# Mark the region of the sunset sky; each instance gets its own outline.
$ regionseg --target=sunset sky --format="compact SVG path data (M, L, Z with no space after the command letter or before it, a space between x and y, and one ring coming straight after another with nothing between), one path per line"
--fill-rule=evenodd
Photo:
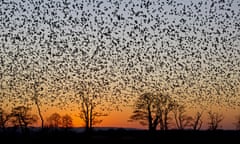
M224 115L223 128L235 128L233 124L236 116L240 114L240 0L216 0L211 1L203 0L184 0L180 1L174 0L117 0L36 0L31 1L25 0L1 0L0 6L0 107L8 110L17 105L27 105L33 108L34 113L36 108L33 101L34 89L36 83L39 102L45 118L49 114L56 111L62 114L69 113L74 119L74 126L81 126L80 118L78 118L80 100L79 93L83 93L93 99L100 105L96 108L109 114L99 126L146 128L137 123L129 123L128 119L132 113L134 102L139 95L145 92L159 92L168 94L182 104L186 105L188 114L194 114L198 111L204 110L204 127L207 128L207 112L211 110L220 112Z

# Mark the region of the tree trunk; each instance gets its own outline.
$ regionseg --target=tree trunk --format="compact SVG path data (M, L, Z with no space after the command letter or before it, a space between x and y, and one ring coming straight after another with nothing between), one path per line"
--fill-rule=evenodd
M34 98L36 106L37 106L38 114L41 120L41 127L43 130L44 126L44 119L41 113L40 105L39 105L38 101L38 97L36 85L36 81L34 84Z
M164 125L162 116L159 118L160 130L164 130Z
M168 112L166 110L164 113L164 130L168 130Z
M36 100L37 111L38 109L38 114L41 120L41 127L43 130L44 126L44 119L41 113L40 107L37 101Z
M89 127L90 129L88 130L92 131L93 121L93 107L91 103L90 106L90 117L89 115L90 119Z
M149 131L153 131L152 119L151 110L149 106L148 107L148 123Z

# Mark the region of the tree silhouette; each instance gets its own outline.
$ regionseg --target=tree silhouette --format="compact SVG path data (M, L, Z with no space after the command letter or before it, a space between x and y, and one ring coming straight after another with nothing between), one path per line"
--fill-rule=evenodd
M223 115L217 112L215 112L209 111L208 114L209 123L208 121L209 129L210 130L217 130L220 126L219 127L220 122L224 119Z
M168 125L171 123L169 122L171 119L169 116L170 112L172 112L176 104L177 104L176 101L175 101L168 95L159 95L160 103L160 112L161 116L159 120L160 128L162 130L168 130Z
M140 124L144 125L148 125L148 130L151 131L155 131L157 127L161 113L160 111L161 111L159 107L160 104L158 99L151 93L145 93L141 95L140 95L136 102L135 107L135 111L134 109L133 114L130 118L130 119L135 121L136 120L140 122Z
M240 130L240 115L239 115L237 116L236 117L236 122L234 122L235 127L236 125L236 130Z
M63 116L62 117L62 127L67 129L72 127L73 125L72 120L73 122L72 117L67 114Z
M61 118L60 114L56 113L51 114L47 119L48 125L48 126L52 128L59 128L61 126L62 122L62 116Z
M0 128L3 129L4 132L5 130L6 125L9 120L11 115L4 111L4 109L0 108Z
M31 109L27 107L23 106L17 106L12 109L11 116L11 120L10 120L12 124L16 127L20 127L20 128L22 132L26 132L27 129L29 125L33 124L37 122L38 118L36 115L30 113L30 111Z
M34 90L33 96L34 94L33 98L34 102L37 107L38 114L41 120L41 126L43 130L44 124L44 120L41 110L39 102L39 91L43 91L42 90L42 88L39 90L39 87L37 82L35 81L33 85L34 85L33 88L34 89L33 92Z
M200 130L202 126L203 122L202 117L201 119L203 112L204 111L200 112L195 113L197 114L192 118L192 120L191 124L190 124L194 131L195 130Z
M160 124L160 129L163 130L168 130L169 121L170 117L169 118L169 113L173 110L175 103L171 98L170 96L161 94L147 93L143 93L145 94L140 95L135 104L133 115L130 117L130 121L138 121L143 125L148 125L149 132L150 131L155 131L157 127L158 124Z
M97 111L96 109L97 103L95 103L93 99L91 99L88 97L83 95L81 98L82 102L81 100L81 106L80 115L79 115L82 120L84 121L85 131L87 132L91 132L93 130L93 126L102 122L101 118L100 120L99 118L103 116L107 116L107 115Z
M192 117L185 114L184 114L186 111L184 106L183 105L175 104L175 107L173 111L176 124L178 129L182 130L186 127L188 127L193 119Z

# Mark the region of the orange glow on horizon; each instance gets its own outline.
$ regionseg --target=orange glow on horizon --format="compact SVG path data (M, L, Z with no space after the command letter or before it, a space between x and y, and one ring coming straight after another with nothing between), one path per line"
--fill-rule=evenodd
M96 127L111 127L126 128L130 128L147 129L147 126L142 126L138 121L134 122L128 122L129 119L133 111L132 107L126 107L122 108L122 111L114 111L110 112L108 116L98 118L104 120L100 124L93 126ZM222 113L224 117L224 120L219 124L223 127L219 127L219 128L226 129L235 129L235 125L233 124L236 120L236 116L240 114L238 109L224 110L211 109L214 111ZM45 125L46 123L46 118L50 115L55 112L59 113L62 116L66 114L70 115L72 117L73 121L73 127L83 127L84 125L83 121L78 117L78 110L72 111L65 110L61 110L56 108L52 108L43 113L45 121ZM204 111L203 116L203 125L201 129L206 129L208 128L207 121L207 112L209 111ZM193 109L185 113L191 116L194 116L197 110ZM171 125L169 126L174 129L174 125L175 121L173 120ZM40 120L39 118L37 126L40 126ZM35 112L35 111L33 113L37 114Z

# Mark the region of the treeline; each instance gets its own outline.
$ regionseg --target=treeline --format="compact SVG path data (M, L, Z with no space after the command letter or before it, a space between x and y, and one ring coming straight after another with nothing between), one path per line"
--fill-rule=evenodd
M13 108L12 109L10 113L9 113L5 111L5 110L1 108L0 111L0 127L3 132L9 127L16 128L16 129L19 128L23 133L28 131L30 126L32 126L37 123L37 122L39 119L37 115L31 113L31 108L24 106L18 106ZM60 114L56 113L52 113L46 120L47 122L44 127L45 128L63 128L68 129L72 127L73 126L72 122L72 118L70 115L66 114L62 116Z
M199 111L193 116L186 114L187 110L186 106L178 102L170 96L159 93L142 93L138 98L135 103L133 113L130 118L129 122L135 121L139 121L143 125L147 125L149 131L161 130L165 131L170 129L173 130L173 127L169 127L174 125L174 129L184 130L187 129L195 130L196 131L201 129L204 122L202 118L204 111ZM31 113L31 108L24 106L17 106L12 109L10 113L1 108L0 111L0 127L4 132L7 127L21 128L19 129L23 132L28 131L28 127L36 124L39 119L39 116ZM91 103L85 101L82 104L82 109L79 114L79 118L84 122L85 131L93 131L93 126L103 121L98 117L105 116L100 112L96 111ZM73 120L71 116L67 114L62 116L58 113L54 112L48 117L44 121L45 123L43 128L61 128L68 129L73 126ZM216 130L222 127L220 124L224 118L223 114L217 112L211 111L207 111L207 124L209 130ZM236 130L240 130L240 115L238 115L233 123L236 127Z
M191 116L186 114L187 110L187 106L183 104L181 104L170 96L159 93L143 93L143 94L139 96L135 103L133 114L130 118L130 122L134 121L138 121L143 125L147 125L149 131L156 131L159 126L160 131L161 130L168 130L170 125L174 125L177 129L181 130L188 129L196 130L200 130L203 124L203 120L202 118L204 111L204 110L196 112L195 116ZM210 110L211 111L207 111L207 116L208 120L207 122L209 131L210 130L216 130L220 128L221 127L220 123L223 121L224 117L221 113ZM237 130L240 130L240 115L236 117L236 122L232 122L236 127Z

